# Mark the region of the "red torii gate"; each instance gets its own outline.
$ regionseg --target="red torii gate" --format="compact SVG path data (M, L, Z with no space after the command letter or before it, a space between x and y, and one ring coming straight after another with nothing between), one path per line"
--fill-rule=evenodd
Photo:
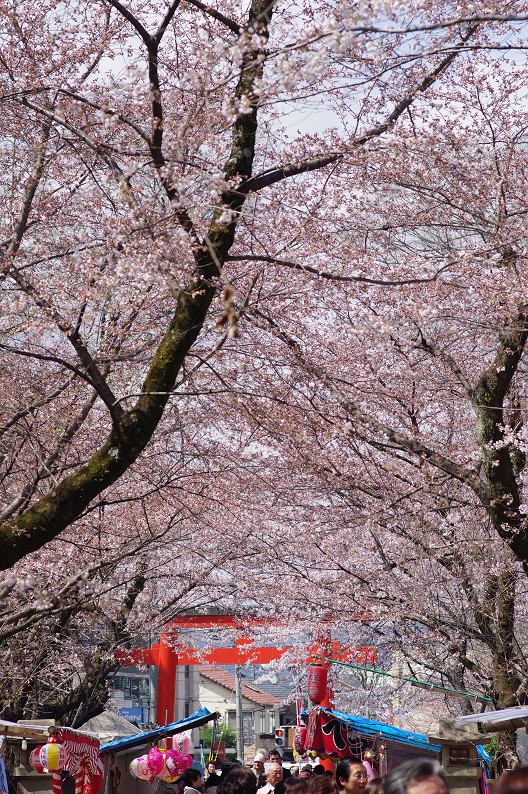
M166 725L174 720L175 705L176 671L178 665L189 665L212 664L222 665L265 664L278 659L292 647L257 647L252 644L252 639L244 635L235 640L235 647L223 647L206 650L202 649L193 649L177 644L178 630L184 628L213 628L224 627L241 629L241 620L233 615L192 615L175 617L160 635L160 643L146 649L118 650L115 656L122 665L158 665L158 686L156 716L156 722L161 726ZM354 659L358 664L376 661L376 649L370 646L351 648L345 648L337 641L331 641L328 632L323 629L321 639L301 661L309 663L315 661L326 666L331 663L320 662L321 658L331 658L337 661L350 661ZM248 622L252 625L266 625L273 621L258 618L253 618ZM331 708L332 692L328 688L325 700L320 704ZM358 615L355 620L367 620L369 615Z

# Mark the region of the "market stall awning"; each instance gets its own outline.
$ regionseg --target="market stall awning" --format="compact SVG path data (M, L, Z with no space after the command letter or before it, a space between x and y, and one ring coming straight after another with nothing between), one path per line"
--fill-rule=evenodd
M195 712L191 715L183 720L120 739L101 745L100 749L100 753L115 752L143 747L150 743L154 743L165 737L201 726L218 717L216 712L211 713L208 709L204 707Z
M328 725L328 721L336 720L351 732L372 739L381 739L399 744L439 753L441 749L440 745L428 742L428 736L397 728L391 725L357 716L342 713L332 709L324 709L319 707L312 712L316 720L318 713ZM337 754L342 757L347 754L355 755L350 745L351 737L341 730L341 741L346 745L341 752L337 751L331 755ZM477 753L480 758L487 763L492 759L482 745L476 745ZM325 743L330 735L336 738L333 730L326 730L327 737L323 738L319 732L319 736Z
M493 711L464 715L456 718L454 723L457 727L471 723L482 723L486 732L496 732L504 730L510 730L522 727L526 727L528 723L528 706L519 706Z
M346 714L330 709L324 709L325 713L331 715L351 728L361 734L372 738L377 737L431 750L440 752L440 746L429 743L426 735L403 730L387 724L372 720L352 715Z

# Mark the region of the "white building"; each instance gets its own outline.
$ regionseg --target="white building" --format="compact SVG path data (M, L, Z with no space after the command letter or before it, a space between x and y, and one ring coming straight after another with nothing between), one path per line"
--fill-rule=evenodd
M244 745L248 759L257 746L274 746L275 729L280 726L279 708L281 700L252 684L242 681L241 687L244 736ZM217 667L201 665L199 669L200 675L199 696L200 706L204 706L212 712L217 711L223 718L226 725L236 728L235 676Z

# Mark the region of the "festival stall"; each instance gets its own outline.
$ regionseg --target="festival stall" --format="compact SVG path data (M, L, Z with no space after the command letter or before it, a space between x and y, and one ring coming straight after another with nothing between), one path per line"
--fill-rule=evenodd
M355 757L365 762L371 767L374 774L384 774L405 761L418 757L427 757L440 759L441 745L430 743L426 735L406 731L380 722L346 714L330 709L317 706L310 714L308 728L298 729L296 750L336 761L345 757ZM484 765L491 759L484 748L479 745L476 752Z
M0 733L3 737L2 752L0 767L0 783L3 791L7 791L7 778L4 758L8 758L7 768L19 792L31 791L36 792L52 790L53 794L62 794L64 780L71 779L71 794L98 794L102 787L103 764L99 756L99 741L92 735L69 728L46 724L11 723L6 721L0 721Z
M191 730L217 718L218 713L212 713L206 708L202 708L183 720L103 744L100 748L100 753L104 763L104 783L103 794L118 794L122 792L129 794L145 794L152 791L152 783L159 781L170 783L177 782L183 773L193 762L192 754L193 748L191 737Z

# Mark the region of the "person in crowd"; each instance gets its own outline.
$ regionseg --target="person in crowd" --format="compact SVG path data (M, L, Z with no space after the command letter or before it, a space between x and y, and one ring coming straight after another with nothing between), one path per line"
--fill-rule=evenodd
M298 777L299 771L299 765L292 765L290 768L290 774L292 778L295 777L295 778Z
M493 787L493 794L528 794L528 767L525 766L506 771L501 776L497 782Z
M338 794L336 782L332 779L324 776L324 774L316 774L314 773L307 783L307 794Z
M207 763L205 770L204 776L204 780L207 780L210 775L216 773L216 764L214 760L209 760Z
M215 773L210 773L206 780L204 784L204 791L208 794L217 794L217 788L221 781L221 777Z
M266 782L264 766L265 756L262 752L257 752L254 757L252 770L256 777L258 782L258 788L264 786Z
M282 757L278 749L275 749L269 752L269 761L274 763L278 763L283 769L283 779L286 780L291 776L291 772L283 767L282 766Z
M281 765L270 761L266 766L266 777L267 781L265 785L258 789L258 794L274 794L275 787L279 781L283 779L283 771Z
M257 780L252 770L244 767L240 763L232 768L226 775L225 779L223 774L217 790L217 794L256 794L257 788Z
M336 780L339 790L345 794L364 794L368 781L367 771L363 764L358 759L350 758L342 758L337 765L336 774Z
M384 788L384 781L382 777L375 777L368 782L365 790L365 794L383 794Z
M299 773L299 778L302 779L307 779L311 777L312 775L312 768L310 764L305 764L301 769Z
M435 759L418 758L404 763L390 772L386 777L384 783L384 794L449 794L446 778L439 762Z
M283 782L282 785L283 791L279 790L280 782L275 789L275 794L306 794L308 785L308 780L295 777L290 777L288 780Z
M201 794L201 790L202 778L201 773L198 769L188 768L183 775L183 781L184 785L183 794Z
M232 769L237 768L242 766L242 764L239 760L233 759L228 759L221 762L220 767L220 771L222 778L226 777Z
M322 764L318 764L313 767L312 772L313 775L323 775L325 771L324 767Z

